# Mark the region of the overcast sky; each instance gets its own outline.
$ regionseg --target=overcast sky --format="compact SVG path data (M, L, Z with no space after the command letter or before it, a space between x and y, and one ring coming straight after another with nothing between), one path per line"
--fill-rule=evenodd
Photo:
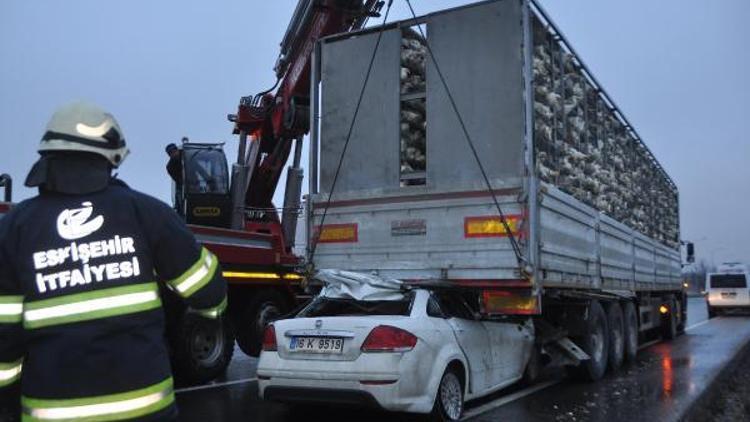
M14 176L16 200L36 194L21 184L36 155L35 150L49 116L57 106L77 98L93 101L112 111L121 124L132 152L118 173L134 188L168 201L171 186L165 172L164 145L186 135L197 141L226 141L232 159L237 143L225 115L235 111L239 98L270 87L279 44L297 0L148 1L52 0L1 0L0 9L0 171ZM682 238L696 241L699 256L709 261L750 260L750 137L746 128L750 122L750 0L640 0L618 1L586 0L542 0L543 5L676 182L681 194ZM465 1L412 0L418 14L469 3ZM394 20L409 17L404 0L394 0Z

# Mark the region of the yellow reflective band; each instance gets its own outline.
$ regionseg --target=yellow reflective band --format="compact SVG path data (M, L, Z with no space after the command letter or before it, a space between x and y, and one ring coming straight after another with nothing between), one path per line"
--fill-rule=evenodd
M256 272L247 272L229 271L225 271L221 274L226 278L254 279L264 279L275 280L279 279L292 280L301 280L303 277L300 275L291 273L289 274L285 274L282 276L276 273Z
M11 384L15 382L20 378L22 371L22 367L23 359L10 363L0 363L0 388Z
M214 255L205 248L202 248L201 255L198 261L189 269L179 277L170 281L169 284L176 289L180 296L187 298L207 284L213 277L218 266L218 261Z
M32 329L55 325L85 321L141 312L161 307L161 301L158 294L158 287L155 282L136 285L119 287L99 290L26 303L24 313L24 328Z
M155 413L167 407L174 402L174 395L171 378L163 382L143 389L125 393L87 398L66 400L46 400L23 397L22 402L24 420L38 421L63 420L87 421L92 420L118 420L135 418Z
M220 304L213 308L201 309L195 310L198 314L206 318L212 319L216 319L223 314L227 306L227 298L225 297Z
M23 296L0 296L0 323L17 323L22 320L23 308Z
M275 273L250 272L235 272L227 271L222 273L223 276L229 278L245 278L268 279L280 279L279 275Z

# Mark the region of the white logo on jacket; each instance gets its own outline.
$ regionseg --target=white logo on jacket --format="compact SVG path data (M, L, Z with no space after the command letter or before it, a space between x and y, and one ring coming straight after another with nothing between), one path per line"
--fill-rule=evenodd
M89 219L93 212L93 206L91 202L82 202L82 208L70 209L66 209L61 212L57 219L57 229L60 236L65 239L72 240L83 238L93 233L101 228L104 222L104 217L100 215L90 220Z

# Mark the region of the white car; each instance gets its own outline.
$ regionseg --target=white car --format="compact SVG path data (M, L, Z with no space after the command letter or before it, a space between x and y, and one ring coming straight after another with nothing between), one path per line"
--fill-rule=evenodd
M708 273L706 277L706 296L709 318L712 318L726 311L737 309L750 309L750 285L748 285L748 278L750 278L750 269L745 265L738 263L725 263L720 265L717 272L713 273Z
M459 420L463 411L464 401L491 393L519 380L522 376L533 347L533 323L527 318L500 322L479 319L471 304L472 298L455 290L373 286L369 285L363 294L362 289L334 288L330 284L316 298L293 318L277 321L267 327L257 371L261 399L288 402L310 402L334 404L374 405L387 410L433 414L438 420Z

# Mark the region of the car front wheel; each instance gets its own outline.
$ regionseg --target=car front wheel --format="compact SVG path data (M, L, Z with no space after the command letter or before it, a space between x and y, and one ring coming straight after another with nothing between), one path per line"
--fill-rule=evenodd
M455 369L449 369L444 374L441 380L436 397L431 420L440 421L459 421L463 413L463 388L459 377Z

